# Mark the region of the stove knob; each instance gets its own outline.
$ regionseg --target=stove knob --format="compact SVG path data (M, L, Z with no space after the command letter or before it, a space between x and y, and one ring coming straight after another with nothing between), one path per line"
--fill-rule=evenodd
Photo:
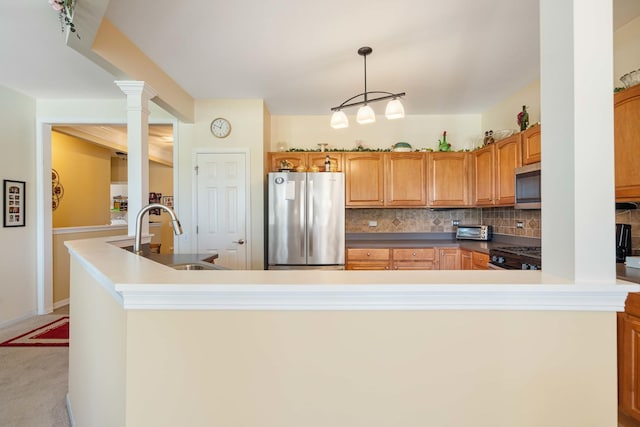
M530 269L533 270L537 270L540 268L536 265L532 265L534 264L530 265Z
M493 262L497 262L498 257L495 255L494 254L491 258L492 263Z
M530 268L530 265L525 263L522 263L521 265L521 269L524 270L526 270Z
M506 262L505 261L504 257L500 256L499 258L498 256L498 263L502 264L502 263Z

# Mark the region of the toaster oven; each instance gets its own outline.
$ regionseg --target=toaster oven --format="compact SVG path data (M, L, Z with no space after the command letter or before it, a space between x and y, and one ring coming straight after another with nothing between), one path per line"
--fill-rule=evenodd
M473 240L488 241L492 239L492 227L489 225L458 225L456 233L456 239L467 240Z

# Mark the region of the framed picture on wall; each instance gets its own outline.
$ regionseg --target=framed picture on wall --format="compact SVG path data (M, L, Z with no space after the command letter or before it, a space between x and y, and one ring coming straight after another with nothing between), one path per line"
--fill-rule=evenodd
M170 208L173 208L173 196L163 196L162 199L162 204Z
M4 192L3 227L25 227L25 191L26 185L24 181L4 180Z

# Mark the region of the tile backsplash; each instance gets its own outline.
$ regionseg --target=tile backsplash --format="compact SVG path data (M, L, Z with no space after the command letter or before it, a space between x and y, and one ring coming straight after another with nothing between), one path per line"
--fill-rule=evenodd
M632 246L632 255L640 255L640 210L616 210L616 223L631 224ZM615 240L613 236L611 240Z
M454 232L456 227L451 224L455 219L461 224L481 224L492 225L494 233L518 236L541 238L541 227L540 210L516 210L512 208L491 208L451 209L437 210L425 208L418 208L414 209L346 209L346 233L366 233L385 232L389 233L416 232ZM518 223L522 223L522 228L518 228ZM640 223L637 229L640 233Z

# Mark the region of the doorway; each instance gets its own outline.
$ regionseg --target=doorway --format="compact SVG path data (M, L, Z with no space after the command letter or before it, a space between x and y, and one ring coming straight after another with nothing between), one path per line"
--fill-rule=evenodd
M245 151L227 152L196 152L194 160L195 182L196 192L194 202L197 253L218 253L217 264L236 270L246 270L250 261L249 223L249 153Z

